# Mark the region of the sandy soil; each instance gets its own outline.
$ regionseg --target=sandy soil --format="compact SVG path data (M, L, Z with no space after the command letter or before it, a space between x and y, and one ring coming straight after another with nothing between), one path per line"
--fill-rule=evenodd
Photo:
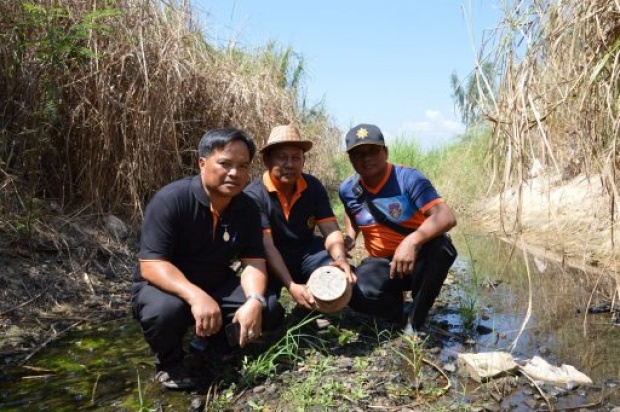
M618 279L618 269L620 269L620 231L617 222L614 229L613 223L618 221L620 214L617 209L612 221L611 204L599 176L587 176L581 174L563 183L559 176L545 175L526 181L520 190L513 189L480 203L478 215L473 223L509 241L517 241L517 246L521 247L520 233L526 249L538 255L595 273L603 273ZM519 203L521 207L521 219L517 219L519 211Z

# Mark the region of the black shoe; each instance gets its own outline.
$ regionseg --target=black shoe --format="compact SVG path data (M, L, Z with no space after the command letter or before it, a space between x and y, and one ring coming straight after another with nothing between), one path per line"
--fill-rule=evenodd
M162 388L170 390L187 390L195 388L197 384L196 378L191 375L181 363L175 363L162 368L156 373L155 380L161 384Z

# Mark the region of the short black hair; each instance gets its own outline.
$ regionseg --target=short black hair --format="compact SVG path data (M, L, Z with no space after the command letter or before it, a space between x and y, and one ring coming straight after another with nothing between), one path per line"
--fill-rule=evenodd
M201 138L198 147L198 153L199 157L209 157L215 149L222 149L230 142L236 140L243 142L248 148L251 162L256 152L256 145L253 139L245 132L243 130L231 127L226 128L213 129L206 132Z

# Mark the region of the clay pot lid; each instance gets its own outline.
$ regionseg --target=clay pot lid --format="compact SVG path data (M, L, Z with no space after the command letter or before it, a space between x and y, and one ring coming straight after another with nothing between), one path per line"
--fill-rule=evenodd
M306 285L315 299L317 310L326 313L331 313L338 312L347 305L350 299L352 290L344 272L338 268L333 266L324 266L316 269L311 275Z

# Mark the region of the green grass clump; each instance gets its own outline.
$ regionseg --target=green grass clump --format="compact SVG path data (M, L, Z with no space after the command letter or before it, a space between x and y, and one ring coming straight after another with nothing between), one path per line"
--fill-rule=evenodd
M305 345L322 345L320 339L315 336L302 332L303 328L316 320L319 316L311 316L304 319L294 326L288 329L283 337L276 343L255 359L244 357L242 367L243 383L249 386L252 386L262 379L269 377L274 376L279 366L284 364L293 365L304 360L302 349Z

